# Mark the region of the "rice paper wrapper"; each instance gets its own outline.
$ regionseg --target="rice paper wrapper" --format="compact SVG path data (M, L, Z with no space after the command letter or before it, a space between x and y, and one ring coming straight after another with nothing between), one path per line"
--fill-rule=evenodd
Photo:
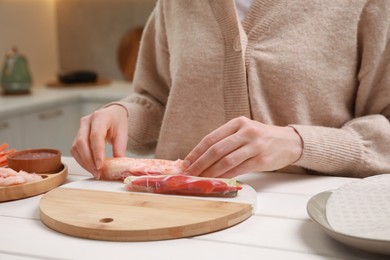
M390 174L383 174L358 180L342 186L331 194L326 205L326 216L329 224L335 231L349 235L359 237L370 239L385 240L390 240Z
M242 188L235 179L209 178L191 176L181 175L145 175L141 176L128 176L124 181L125 185L125 189L129 191L154 193L196 196L230 197L236 197L238 191Z

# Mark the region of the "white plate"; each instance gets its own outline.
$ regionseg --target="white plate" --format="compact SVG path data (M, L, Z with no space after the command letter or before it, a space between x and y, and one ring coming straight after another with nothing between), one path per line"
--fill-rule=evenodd
M308 202L307 207L307 211L311 219L317 224L329 235L335 239L345 244L356 248L362 250L375 253L390 255L390 240L381 240L369 239L361 237L353 236L345 234L338 232L332 228L329 224L327 220L326 213L326 204L332 192L331 191L327 191L318 194L312 197Z

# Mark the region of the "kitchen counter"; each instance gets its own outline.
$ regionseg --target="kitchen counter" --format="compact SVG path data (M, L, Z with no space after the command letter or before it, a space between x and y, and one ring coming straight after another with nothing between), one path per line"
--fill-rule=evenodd
M79 127L80 118L102 107L107 103L122 99L132 92L132 83L123 81L113 81L107 85L93 86L77 86L57 87L35 86L32 90L31 94L25 95L0 95L0 140L9 144L11 148L22 149L48 147L61 150L63 155L70 155L69 151ZM107 145L107 153L111 154L111 148Z
M224 230L194 237L161 241L143 242L114 242L90 240L65 235L54 231L42 224L39 217L39 203L41 195L16 201L0 203L0 259L154 259L219 259L223 260L230 259L357 259L386 259L348 247L331 238L318 227L308 216L306 209L307 202L314 195L321 192L338 188L342 185L354 181L354 178L301 175L277 173L249 173L237 179L252 186L257 193L257 207L253 216L239 224ZM83 180L92 176L79 166L72 157L63 157L62 160L69 168L68 183Z
M31 94L25 95L0 95L0 117L5 116L13 116L28 111L50 107L56 104L60 105L71 102L98 102L107 103L113 100L118 100L128 95L131 91L131 83L123 81L114 81L107 85L97 86L80 86L58 87L35 86L32 90Z

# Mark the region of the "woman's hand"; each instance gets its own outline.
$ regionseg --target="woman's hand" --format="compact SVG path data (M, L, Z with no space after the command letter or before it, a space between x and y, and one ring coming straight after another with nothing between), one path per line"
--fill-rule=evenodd
M126 149L128 134L128 127L127 112L125 108L119 105L113 105L96 111L82 118L80 122L80 127L71 149L71 153L76 160L83 168L92 173L96 179L100 179L100 169L102 168L105 158L105 147L106 141L112 144L113 153L114 157L122 157L126 155Z
M263 124L257 121L251 120L245 117L239 117L230 121L209 134L186 156L185 161L189 166L184 174L207 177L214 177L231 178L247 172L256 171L270 171L279 169L289 165L299 159L302 153L303 147L302 140L296 131L291 127L283 127Z

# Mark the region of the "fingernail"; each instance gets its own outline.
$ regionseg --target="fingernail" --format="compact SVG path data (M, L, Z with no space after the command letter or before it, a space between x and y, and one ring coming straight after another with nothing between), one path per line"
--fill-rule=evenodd
M100 170L102 165L102 163L100 159L97 159L95 163L97 171L98 170Z
M96 180L99 180L101 176L100 175L100 171L96 170L93 170L93 175Z
M88 172L90 172L95 180L99 180L100 179L100 175L98 170L94 169L92 169Z

